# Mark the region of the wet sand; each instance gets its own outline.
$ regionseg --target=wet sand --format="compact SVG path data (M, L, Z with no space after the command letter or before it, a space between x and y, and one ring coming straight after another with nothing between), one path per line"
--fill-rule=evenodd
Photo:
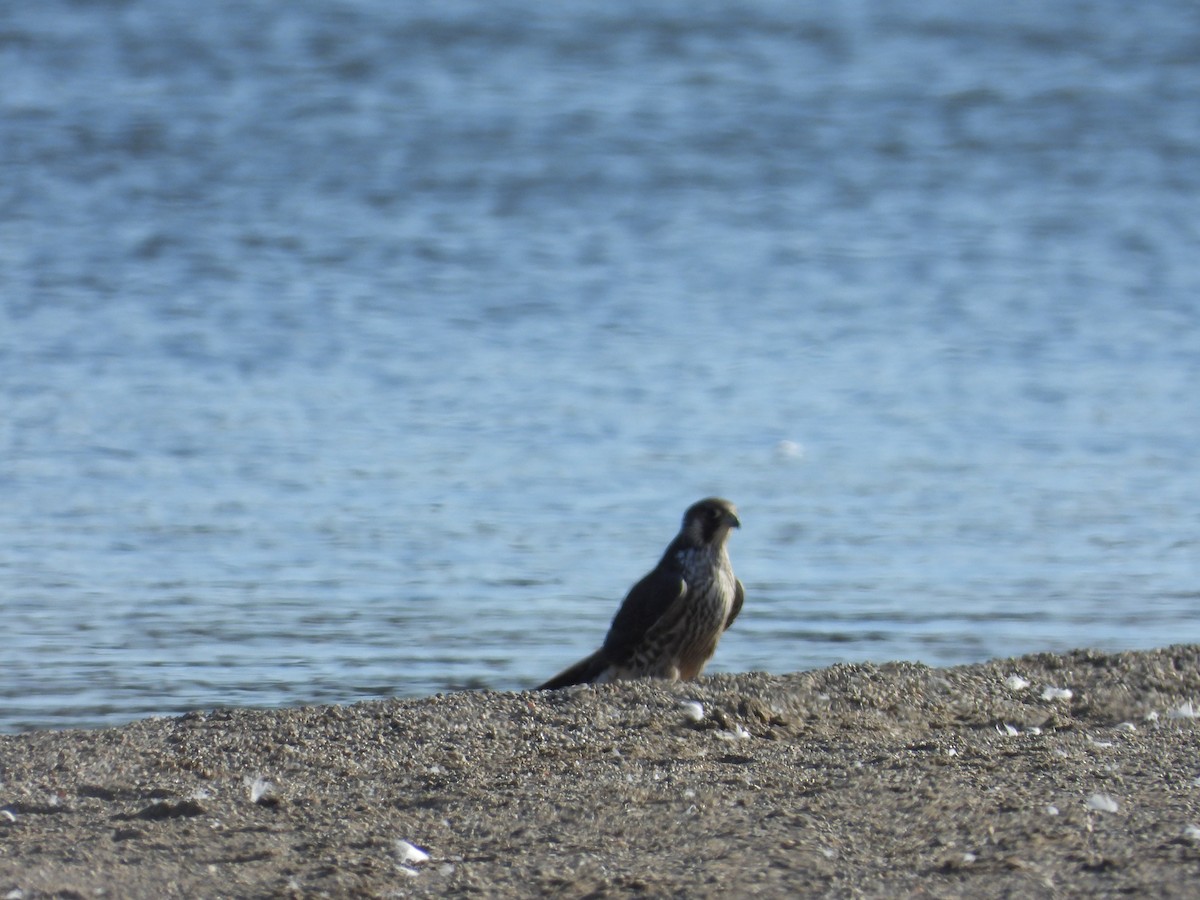
M909 664L840 666L785 676L716 676L685 684L631 683L539 693L463 693L422 699L281 710L219 710L95 731L40 732L0 737L0 898L89 897L702 896L956 897L1196 896L1200 874L1200 646L1178 646L1150 652L1045 654L942 670Z

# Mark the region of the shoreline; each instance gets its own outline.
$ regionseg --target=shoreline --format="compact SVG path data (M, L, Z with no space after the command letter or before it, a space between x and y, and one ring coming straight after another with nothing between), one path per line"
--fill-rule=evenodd
M631 682L550 692L471 692L333 706L200 712L91 731L38 731L0 736L0 897L240 897L505 895L624 896L1042 896L1191 895L1200 881L1200 644L1148 651L1047 653L942 669L907 663L848 665L786 675L716 675L688 683Z

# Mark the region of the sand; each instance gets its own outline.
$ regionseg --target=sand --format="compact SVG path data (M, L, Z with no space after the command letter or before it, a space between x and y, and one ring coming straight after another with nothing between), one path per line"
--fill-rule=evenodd
M1200 646L1177 646L1149 652L1046 654L946 669L909 664L847 665L783 676L714 676L690 683L639 682L538 693L462 693L428 698L280 710L221 710L140 721L114 729L0 735L0 898L188 897L585 896L951 897L1196 896L1200 888L1200 742Z

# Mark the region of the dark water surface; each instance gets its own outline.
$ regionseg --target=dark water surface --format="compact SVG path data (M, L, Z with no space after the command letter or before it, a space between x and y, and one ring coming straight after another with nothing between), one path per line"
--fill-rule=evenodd
M223 704L276 705L534 684L598 643L624 590L655 561L689 502L715 492L737 501L745 524L730 549L750 596L709 671L794 670L837 662L902 658L940 664L1086 645L1122 650L1196 639L1200 600L1200 7L1184 2L1116 3L750 3L311 2L47 1L0 5L0 730L91 725Z

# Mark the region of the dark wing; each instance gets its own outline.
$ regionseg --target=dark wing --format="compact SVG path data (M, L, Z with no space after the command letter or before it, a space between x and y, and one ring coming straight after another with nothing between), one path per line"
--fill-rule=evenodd
M724 629L727 630L733 623L739 614L742 608L744 600L744 588L740 580L735 579L736 585L735 594L730 612L725 622Z
M679 570L663 562L632 587L625 598L613 621L602 649L615 664L622 664L628 660L648 631L667 611L675 603L686 595L688 587Z

